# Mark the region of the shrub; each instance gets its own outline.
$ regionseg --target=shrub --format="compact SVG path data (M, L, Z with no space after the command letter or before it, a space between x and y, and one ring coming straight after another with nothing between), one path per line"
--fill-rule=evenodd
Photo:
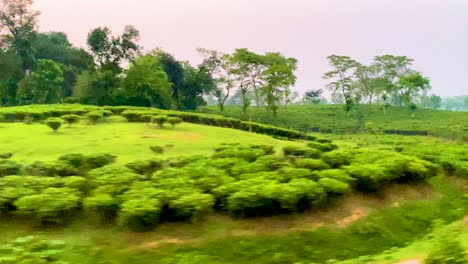
M163 128L165 123L168 121L168 117L167 116L157 115L155 116L153 116L151 121L152 123L156 123L157 124L159 128Z
M328 193L333 194L344 194L352 191L350 185L344 182L335 179L327 178L322 178L318 180L318 185L322 188Z
M151 146L149 147L152 152L156 154L163 154L164 152L164 148L161 146L160 146L154 145L156 146Z
M15 161L11 160L0 159L0 176L15 175L16 175L20 174L22 167L23 166L19 164Z
M73 167L78 168L82 166L86 163L86 156L83 154L71 153L73 154L66 154L59 157L58 160L70 165L75 166Z
M98 111L92 111L94 112L89 112L86 116L90 124L94 125L98 124L96 123L103 118L103 113Z
M309 147L315 149L317 149L323 152L328 152L334 150L338 148L336 145L329 143L325 143L311 142L306 145Z
M135 172L142 175L146 175L150 176L152 174L157 170L161 169L164 165L164 161L156 159L152 159L148 160L141 160L132 162L125 165L128 169L129 168Z
M2 245L0 256L0 263L5 264L19 264L42 263L66 263L59 260L62 252L65 250L65 242L58 240L46 240L39 237L31 236L26 237L19 237L9 243Z
M62 161L55 162L49 163L38 161L25 167L24 170L28 175L37 176L65 176L76 175L77 171L75 167Z
M346 171L354 178L356 179L357 187L358 190L368 192L378 190L381 186L396 178L397 175L388 174L385 168L377 164L357 164L346 167Z
M287 156L305 157L308 158L319 158L321 155L322 154L320 150L305 147L293 146L287 146L283 148L284 155Z
M140 176L132 171L132 170L124 166L116 164L111 164L113 165L109 165L89 171L88 176L90 183L92 187L98 187L102 186L111 185L119 186L123 188L127 188L136 180L140 179Z
M355 181L355 179L349 175L346 171L338 169L327 169L329 170L324 170L320 171L317 173L319 178L328 178L337 180L341 181L345 183L350 183Z
M343 150L336 150L329 152L325 153L322 155L322 159L333 168L338 168L344 165L349 165L351 160L351 153L347 152Z
M23 122L26 124L32 124L34 121L34 119L31 115L27 114L24 116Z
M169 117L167 120L168 123L172 125L173 128L177 125L181 123L182 123L183 120L181 118L175 117Z
M106 153L95 153L97 154L93 154L85 156L85 158L83 166L87 169L94 169L98 168L114 163L117 157L114 155Z
M468 257L465 251L460 242L456 240L452 237L449 237L442 239L430 253L427 257L424 262L426 264L459 264L468 263Z
M162 211L163 205L159 199L153 197L153 193L155 193L155 190L147 189L142 189L144 190L139 190L139 194L130 196L125 198L118 213L119 219L119 223L124 226L128 227L135 230L146 230L152 227L159 222Z
M66 177L62 179L61 180L61 184L65 187L78 190L83 192L86 191L87 185L87 179L83 177L77 176L69 176L71 177Z
M5 116L1 114L0 115L0 123L7 121L6 120Z
M66 213L78 207L80 198L76 190L68 188L48 188L43 190L38 194L31 195L22 197L15 201L14 204L18 210L19 214L30 216L37 219L42 223L60 223L64 221Z
M61 120L62 118L69 126L70 127L74 124L79 123L79 122L81 118L79 115L71 114L67 115L61 116Z
M53 118L48 118L45 122L45 124L49 127L55 132L61 127L62 123L62 119L58 118L55 118L51 117Z
M117 212L119 207L117 202L115 198L111 194L107 193L101 193L97 192L87 197L83 201L83 207L85 210L97 213L104 217L104 220L111 218L115 216Z
M213 196L209 194L195 193L185 195L178 198L169 202L169 208L173 211L175 216L185 220L189 220L193 222L198 220L205 214L209 213L216 202Z
M313 171L315 170L319 170L328 169L329 167L325 162L319 159L312 159L306 158L304 159L298 159L296 162L296 166L301 168L305 168L309 169Z
M7 159L11 158L14 154L10 152L3 152L1 153L0 154L0 159Z

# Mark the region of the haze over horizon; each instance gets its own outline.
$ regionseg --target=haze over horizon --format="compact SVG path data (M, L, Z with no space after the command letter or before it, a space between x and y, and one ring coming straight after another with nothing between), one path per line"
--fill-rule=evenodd
M42 12L39 21L41 31L64 31L74 45L85 47L87 34L91 29L101 26L107 26L115 33L121 32L126 25L133 25L139 29L142 37L140 43L147 51L159 47L174 55L178 59L187 60L197 65L201 60L195 49L200 47L230 52L237 48L247 48L257 52L277 51L299 60L296 87L298 91L323 88L326 83L322 76L328 69L326 57L331 54L346 55L367 64L375 55L387 54L405 55L415 60L413 67L431 79L433 93L443 96L468 95L467 63L468 59L468 1L462 0L347 0L291 0L287 1L271 0L138 0L137 4L129 0L35 0L35 8Z

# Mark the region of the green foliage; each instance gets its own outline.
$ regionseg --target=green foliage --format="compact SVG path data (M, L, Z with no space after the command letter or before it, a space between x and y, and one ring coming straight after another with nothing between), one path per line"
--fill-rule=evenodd
M0 154L0 159L7 159L11 158L14 154L10 152L3 152L1 153Z
M333 168L338 168L342 166L350 164L351 160L351 154L348 152L344 150L333 150L335 151L328 152L323 154L322 157L323 161L324 161Z
M47 188L36 194L24 196L15 201L14 204L17 209L19 214L33 217L41 223L61 223L66 220L66 214L72 210L77 208L81 198L79 193L76 190L68 188Z
M325 162L319 159L312 159L306 158L304 159L298 159L296 162L296 166L301 168L305 168L309 169L313 171L316 170L320 170L327 169L330 167Z
M173 128L177 125L181 123L182 123L182 119L177 117L169 117L167 120L168 123L172 125Z
M57 132L60 127L61 127L62 123L62 119L58 118L48 118L45 122L45 124L49 127L55 132Z
M338 148L335 144L329 143L328 143L311 142L306 145L309 147L315 149L317 149L323 152L329 152Z
M90 181L90 185L95 188L103 186L107 186L112 185L123 188L126 188L132 183L136 180L140 179L140 176L132 171L132 170L124 166L115 164L105 166L89 171L88 176Z
M294 146L283 147L283 152L285 156L305 157L306 158L320 158L322 154L321 150L311 148Z
M81 118L79 115L71 114L67 115L61 116L61 120L62 119L71 127L72 125L80 122Z
M160 127L158 128L163 128L165 123L168 122L168 118L169 117L165 116L156 115L151 118L151 122L154 123L155 123Z
M156 154L163 154L164 152L164 148L161 146L151 146L149 147L152 152Z
M426 258L424 262L426 264L462 264L468 262L468 257L465 251L460 242L456 240L452 237L445 237L439 240L434 248Z
M77 168L70 164L65 163L60 161L54 162L42 162L38 161L26 166L25 166L24 170L28 175L37 176L68 176L77 174Z
M170 201L169 203L169 207L177 218L186 219L192 221L196 221L200 220L200 217L210 212L215 203L215 200L212 195L208 194L196 193L186 195L182 196Z
M135 172L135 173L143 175L148 175L148 176L152 174L156 171L162 168L164 164L164 161L156 159L151 159L149 160L141 160L132 162L125 165L128 169L129 168Z
M328 193L333 194L343 194L351 192L351 188L349 184L345 182L332 178L322 178L318 180L318 185L322 188Z
M36 263L34 264L49 263L65 264L69 263L61 260L66 246L65 242L60 240L47 240L40 237L32 236L26 237L18 237L13 241L3 245L0 249L0 263L5 264L27 264Z
M0 176L14 175L18 175L21 171L22 167L22 165L12 160L0 159Z
M98 121L102 119L103 117L103 113L99 111L95 111L87 114L86 116L90 124L95 125L99 122Z

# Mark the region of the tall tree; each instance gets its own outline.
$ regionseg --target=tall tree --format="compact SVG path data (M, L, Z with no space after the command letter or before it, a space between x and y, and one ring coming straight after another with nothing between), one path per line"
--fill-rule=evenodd
M385 86L382 94L382 98L387 106L393 98L393 103L403 104L403 100L399 96L399 81L401 77L411 73L412 71L410 68L413 60L405 56L384 55L380 56L376 56L374 59L375 65L378 69L379 73L385 81Z
M215 81L210 74L208 70L202 65L198 67L193 67L187 62L183 64L184 70L184 82L182 102L183 108L189 110L193 110L197 109L200 105L206 105L203 95L212 93L216 85Z
M205 69L212 78L214 82L214 87L212 93L216 99L219 109L222 113L224 111L225 105L233 90L235 86L236 76L232 72L233 68L232 59L231 55L222 53L214 50L202 49L198 49L198 51L204 58L203 62L199 67Z
M31 75L22 80L19 86L17 96L20 103L24 104L37 103L42 104L53 103L57 103L62 99L61 90L62 84L64 80L62 66L52 60L40 59L38 61L35 69Z
M398 89L396 93L400 101L400 102L404 103L409 106L414 103L414 99L422 92L424 92L430 89L430 80L424 77L418 72L414 72L400 77L397 85Z
M322 89L318 89L316 90L309 90L305 92L303 99L303 101L312 103L313 104L319 104L321 101L321 95L322 95L324 91Z
M100 68L106 70L110 70L117 73L122 72L121 63L126 62L130 62L141 52L141 47L137 44L140 38L140 33L134 26L126 26L121 36L113 36L109 28L105 27L100 27L93 30L88 34L87 43L90 50Z
M267 53L262 60L264 64L268 65L265 71L261 73L261 74L266 82L263 88L263 92L266 94L267 110L274 112L272 113L276 116L279 103L282 97L285 97L285 103L288 99L288 94L290 94L290 86L294 85L297 77L293 74L296 68L297 60L293 58L287 58L283 56L279 53Z
M171 108L171 84L166 73L156 57L152 55L145 55L136 59L130 66L126 73L126 76L124 82L124 87L125 93L129 98L130 102L143 99L146 100L149 106L167 109Z
M162 50L155 50L151 55L155 56L163 67L164 70L168 76L169 80L172 84L172 97L178 109L184 109L182 102L183 94L183 90L185 85L184 74L184 69L182 63L176 60L174 56Z
M329 64L332 68L332 70L326 73L323 77L324 79L333 80L327 86L330 91L335 94L339 94L343 98L346 105L346 109L347 111L351 110L352 106L356 100L354 96L352 87L354 72L359 63L347 56L332 55L327 57Z
M36 35L37 19L40 13L37 11L31 10L32 0L0 0L0 33L2 34L1 43L3 47L10 48L22 59L22 69L26 72L33 68L34 62L32 43Z

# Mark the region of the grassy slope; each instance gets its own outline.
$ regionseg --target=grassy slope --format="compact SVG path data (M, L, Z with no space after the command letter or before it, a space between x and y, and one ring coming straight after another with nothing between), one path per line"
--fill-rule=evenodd
M342 105L293 105L286 107L281 107L276 118L262 108L261 109L251 108L248 114L244 115L238 106L227 106L224 114L231 117L246 119L251 118L252 121L273 124L279 126L296 129L303 131L312 131L317 130L329 132L350 132L358 127L360 121L364 124L367 122L372 122L377 126L383 129L413 130L422 131L430 131L440 133L447 132L450 130L455 130L467 136L468 130L468 112L459 112L435 110L423 109L418 109L413 118L408 108L402 107L390 107L384 115L381 106L371 106L365 105L360 108L363 115L363 119L359 121L356 109L351 114L347 115ZM216 107L208 107L203 111L214 113L219 113Z
M158 145L162 146L173 145L173 147L165 147L165 153L159 157L181 156L199 154L211 154L213 149L223 143L264 144L276 146L278 149L286 145L302 144L304 143L278 140L268 136L251 133L230 129L184 123L173 129L168 126L162 130L142 123L129 123L118 117L113 117L111 122L100 123L94 127L83 122L70 128L65 125L57 133L53 133L51 129L42 124L4 123L0 125L0 152L14 152L14 160L29 162L39 160L43 161L50 160L55 160L58 156L69 153L80 153L87 154L105 152L118 156L118 162L125 162L154 157L148 146Z

